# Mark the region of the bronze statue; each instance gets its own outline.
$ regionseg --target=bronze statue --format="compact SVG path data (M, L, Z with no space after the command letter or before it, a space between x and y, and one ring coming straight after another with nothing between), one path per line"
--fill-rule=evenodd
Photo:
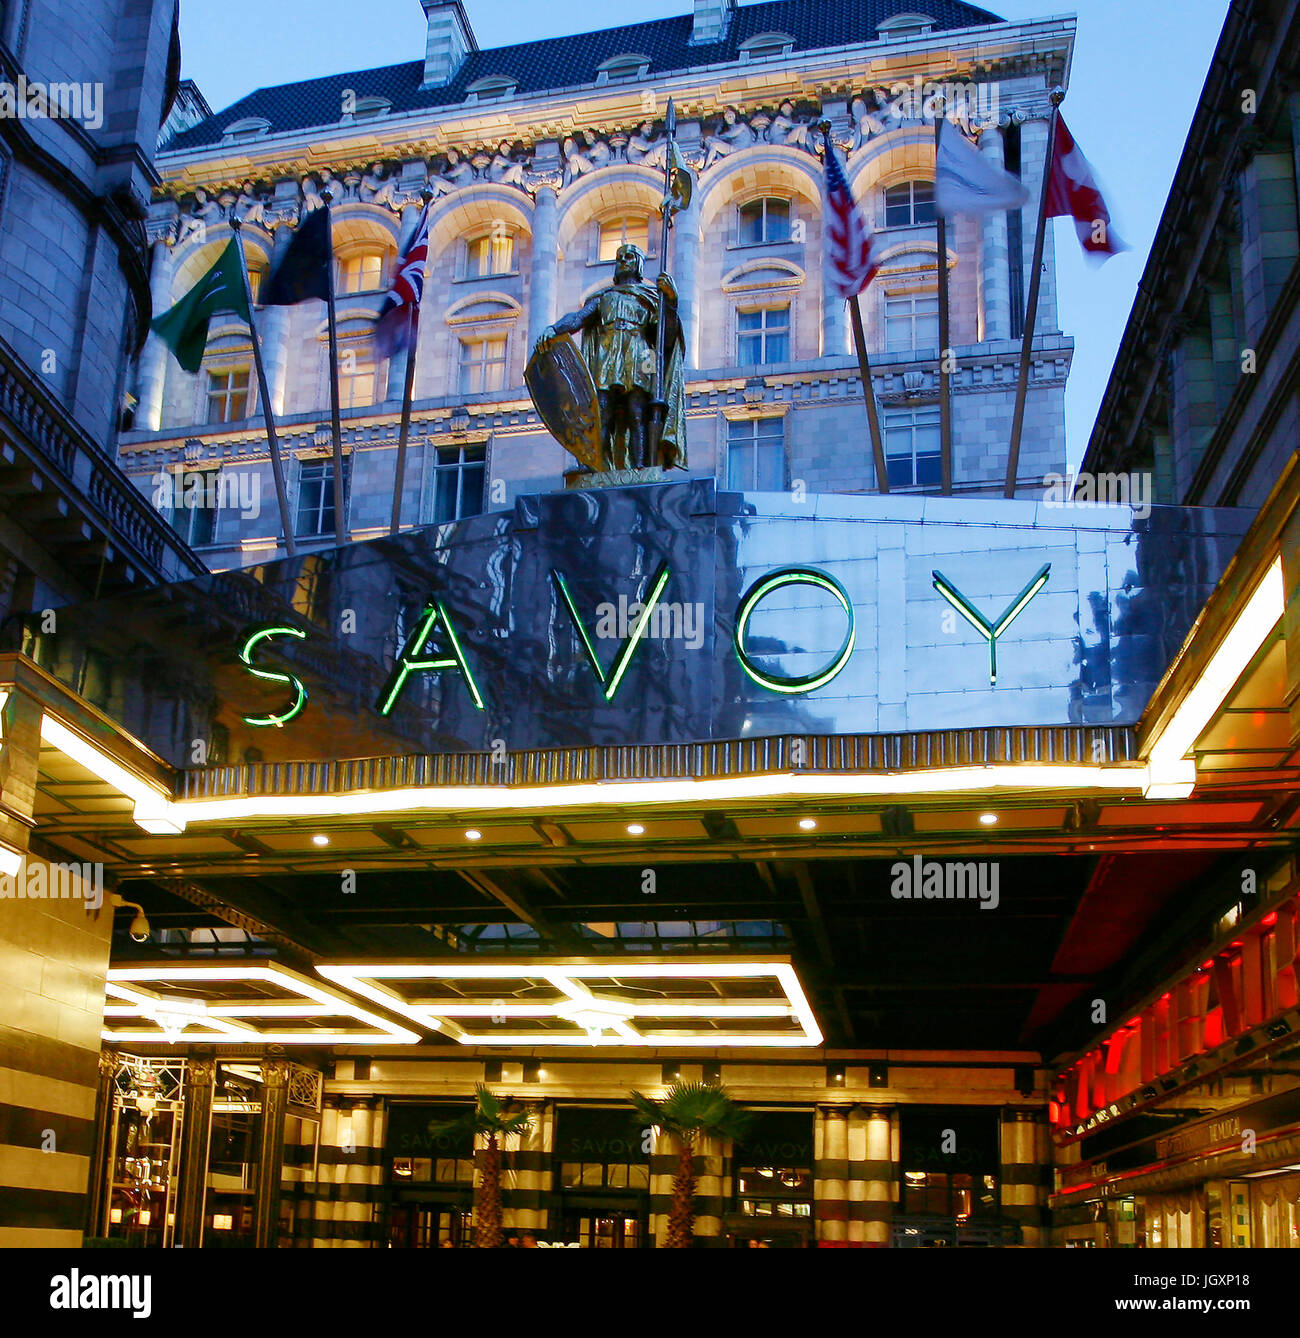
M670 276L662 272L654 285L644 279L645 252L627 243L617 251L613 284L595 295L578 311L564 316L540 335L533 359L544 358L564 336L581 334L581 353L594 390L599 423L600 463L588 458L595 452L575 451L584 464L606 471L687 466L684 378L684 341L677 313L677 291ZM662 347L662 401L655 403L658 363ZM658 336L661 304L665 319L662 346ZM585 419L595 428L595 414Z

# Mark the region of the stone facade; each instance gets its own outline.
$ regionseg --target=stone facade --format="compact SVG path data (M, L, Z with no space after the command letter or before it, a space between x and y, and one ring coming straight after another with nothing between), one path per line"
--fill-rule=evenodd
M343 442L350 478L346 533L358 540L389 528L404 363L376 364L369 340L390 263L414 225L423 189L433 191L430 270L423 309L402 520L412 526L509 506L517 495L560 488L572 460L539 423L523 385L523 370L536 335L610 279L617 237L649 240L651 274L659 264L666 97L676 99L680 148L698 174L695 198L672 232L667 265L678 281L687 340L690 471L722 484L815 493L876 490L862 389L844 304L824 284L823 176L815 123L828 119L856 197L883 244L884 267L861 301L889 456L908 451L893 489L937 490L937 256L934 224L897 192L933 180L933 125L905 95L917 77L982 90L968 128L990 156L1019 166L1033 197L1012 231L1006 215L957 218L947 230L952 313L954 493L1000 494L1006 462L1019 348L1015 295L1025 293L1051 89L1068 71L1073 21L1047 20L914 35L811 51L742 52L732 69L704 65L660 77L606 60L587 86L496 97L489 88L452 103L394 115L357 83L336 124L288 131L236 108L168 146L149 219L154 306L174 302L215 259L239 216L252 273L265 273L301 218L329 191L341 278L338 316L343 375ZM269 560L282 548L266 436L256 401L247 326L217 318L203 371L189 376L152 340L137 365L138 420L121 442L121 463L143 492L166 502L159 476L180 470L241 476L261 505L200 516L176 507L177 525L216 568ZM289 502L301 543L330 541L317 479L331 450L324 306L310 303L259 314L270 392L286 447ZM1050 234L1019 474L1025 487L1064 467L1064 391L1073 342L1059 331ZM465 57L458 6L431 5L428 86L446 81ZM697 6L696 27L731 23L732 5ZM758 430L779 449L779 464L753 465ZM756 322L775 332L761 339L746 332ZM778 202L760 222L758 201ZM1013 274L1010 235L1020 241Z

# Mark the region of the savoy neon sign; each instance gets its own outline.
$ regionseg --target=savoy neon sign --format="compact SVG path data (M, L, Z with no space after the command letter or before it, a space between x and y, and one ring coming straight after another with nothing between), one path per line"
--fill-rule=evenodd
M835 680L847 666L857 642L856 614L850 596L838 579L815 567L791 566L775 570L754 581L738 602L733 621L732 650L742 671L756 685L777 695L798 696L821 690ZM845 628L839 648L818 668L798 676L779 675L756 660L749 646L750 625L761 604L775 592L796 587L810 588L828 596L844 615ZM427 673L459 673L475 711L486 710L484 695L470 657L466 654L463 630L443 601L431 596L397 658L374 706L384 718L394 712L412 678ZM612 660L604 664L593 637L564 574L552 569L551 576L558 598L573 627L585 659L607 703L613 703L624 683L639 646L645 640L672 574L668 562L659 567L646 584L643 600L629 609L629 625ZM237 653L241 664L258 681L282 684L288 696L279 709L241 718L248 727L284 727L300 715L307 706L309 691L295 673L267 665L261 658L279 637L305 643L309 633L289 623L262 626L247 634ZM1047 582L1051 564L1045 564L995 621L991 621L939 571L933 572L933 587L987 640L989 651L991 684L996 682L996 642Z

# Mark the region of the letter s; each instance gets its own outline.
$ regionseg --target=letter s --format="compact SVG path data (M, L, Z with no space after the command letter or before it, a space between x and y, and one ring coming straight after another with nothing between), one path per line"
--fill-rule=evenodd
M293 704L283 713L243 717L244 723L254 727L276 726L281 727L300 713L306 705L308 694L306 689L299 679L292 674L261 668L253 662L254 651L264 641L272 637L282 635L302 640L307 640L307 633L292 626L273 626L260 629L250 634L239 651L239 658L251 674L265 681L285 684L293 689L296 695Z

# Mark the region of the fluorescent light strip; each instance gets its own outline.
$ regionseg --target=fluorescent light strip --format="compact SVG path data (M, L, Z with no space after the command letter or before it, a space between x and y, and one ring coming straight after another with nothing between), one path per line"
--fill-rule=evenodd
M1285 602L1281 557L1271 565L1231 626L1219 647L1160 735L1147 749L1152 772L1160 772L1184 759L1283 615Z

